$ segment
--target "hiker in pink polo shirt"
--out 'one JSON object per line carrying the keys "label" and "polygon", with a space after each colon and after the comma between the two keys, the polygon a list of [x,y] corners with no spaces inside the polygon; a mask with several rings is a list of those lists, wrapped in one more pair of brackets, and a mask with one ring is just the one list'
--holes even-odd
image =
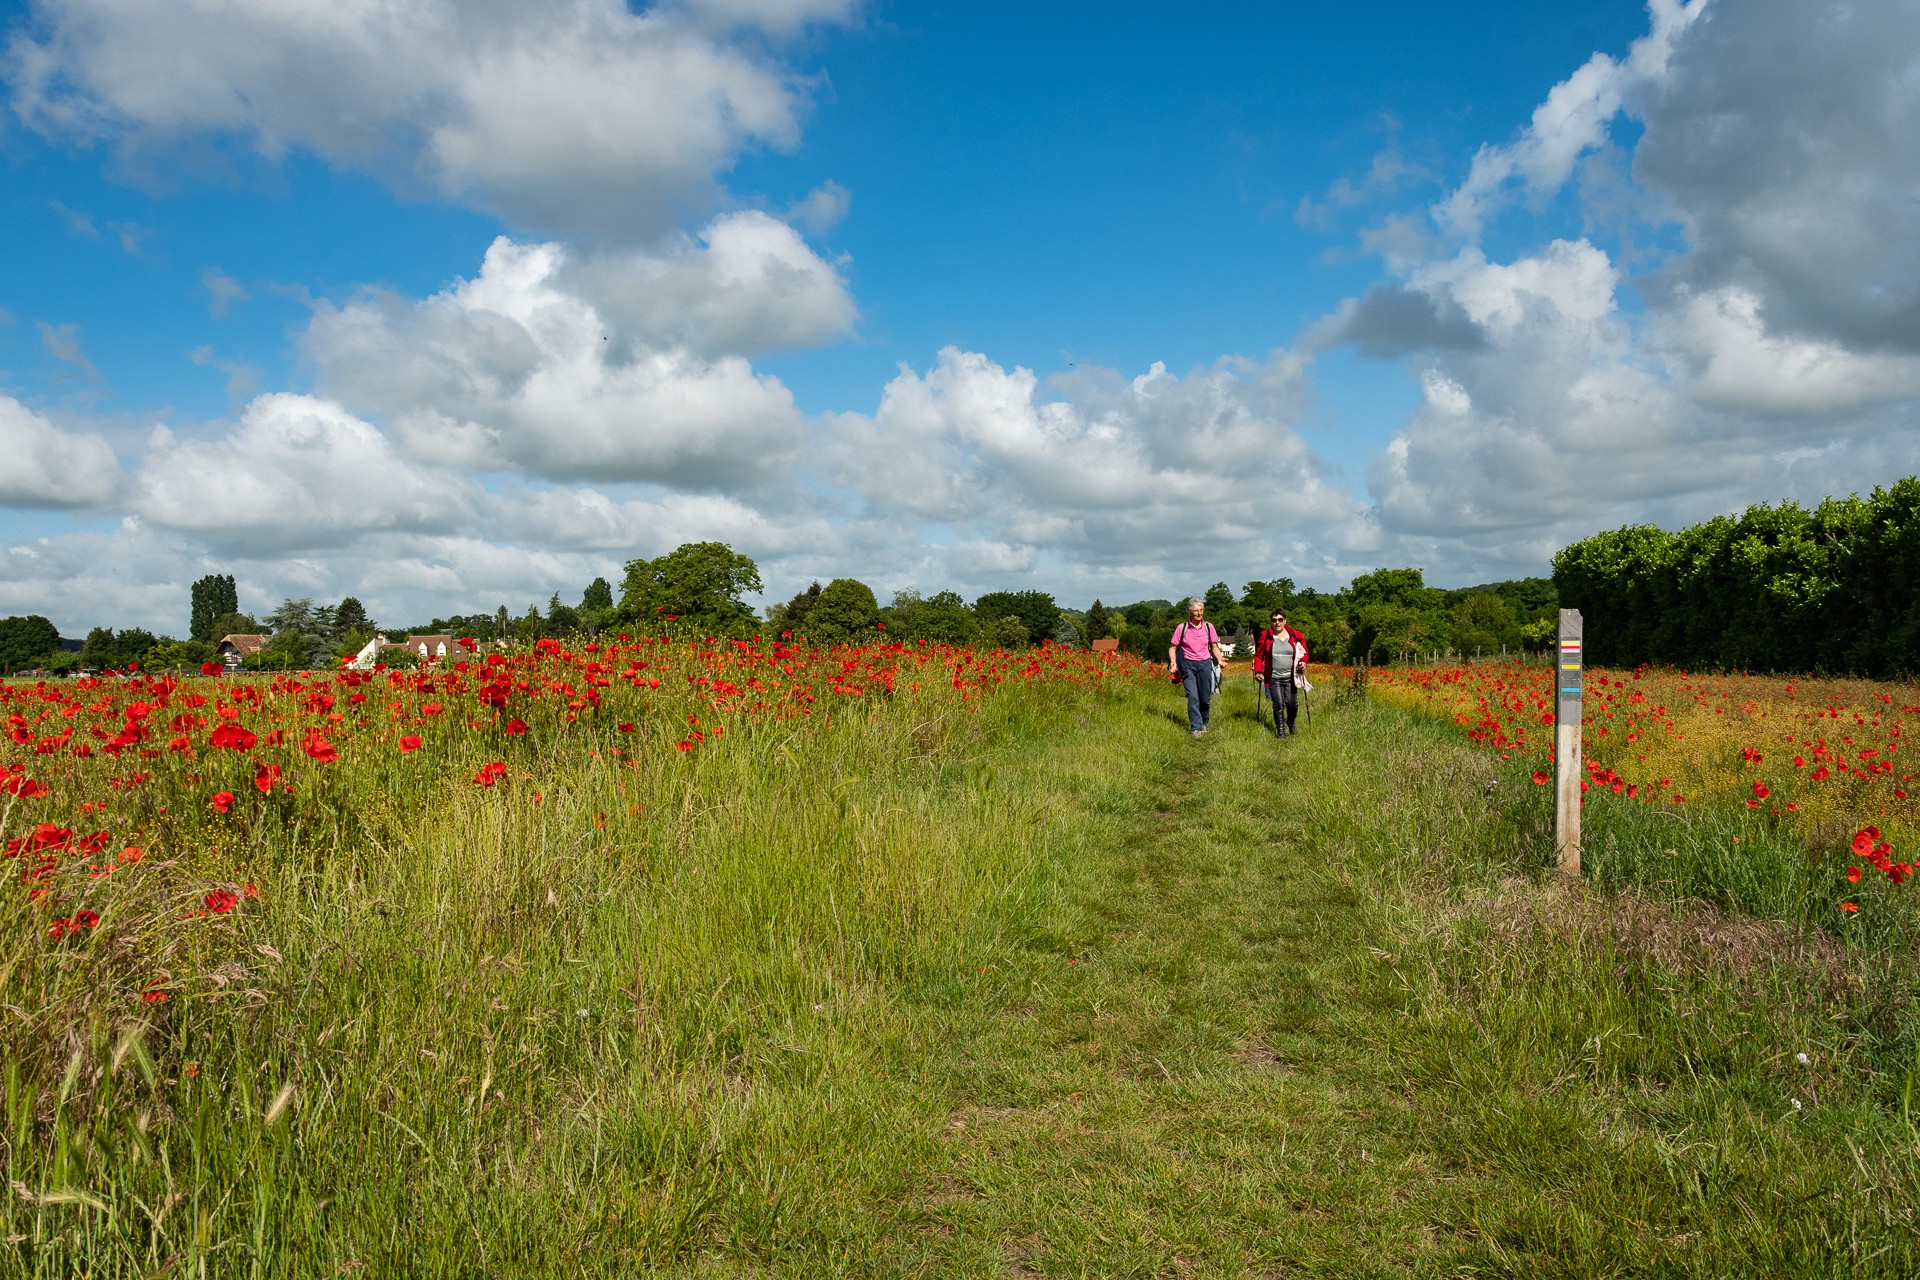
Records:
{"label": "hiker in pink polo shirt", "polygon": [[1187,619],[1175,628],[1170,644],[1168,662],[1169,674],[1180,679],[1185,689],[1191,735],[1197,737],[1204,733],[1208,725],[1212,698],[1225,657],[1214,625],[1204,620],[1204,602],[1196,597],[1188,602]]}

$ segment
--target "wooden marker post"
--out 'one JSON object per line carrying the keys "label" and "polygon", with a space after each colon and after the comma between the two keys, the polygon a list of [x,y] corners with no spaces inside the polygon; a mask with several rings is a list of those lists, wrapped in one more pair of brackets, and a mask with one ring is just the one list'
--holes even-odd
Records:
{"label": "wooden marker post", "polygon": [[1577,877],[1580,873],[1581,839],[1580,831],[1582,758],[1583,620],[1579,610],[1560,609],[1555,679],[1555,811],[1554,842],[1558,866],[1563,873]]}

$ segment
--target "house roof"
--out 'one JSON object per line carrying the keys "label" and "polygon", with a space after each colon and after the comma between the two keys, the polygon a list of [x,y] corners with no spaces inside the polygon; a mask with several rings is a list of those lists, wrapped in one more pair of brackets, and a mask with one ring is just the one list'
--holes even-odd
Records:
{"label": "house roof", "polygon": [[258,652],[266,645],[270,638],[268,634],[229,634],[221,638],[216,648],[224,650],[230,648],[242,657],[250,657]]}

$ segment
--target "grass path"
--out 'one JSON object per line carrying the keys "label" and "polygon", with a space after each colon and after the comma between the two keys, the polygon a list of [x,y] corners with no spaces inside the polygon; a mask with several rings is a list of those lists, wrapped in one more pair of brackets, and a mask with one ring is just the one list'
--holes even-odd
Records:
{"label": "grass path", "polygon": [[[1866,1091],[1820,1073],[1849,1050],[1830,1002],[1807,989],[1814,972],[1791,956],[1742,966],[1693,947],[1685,920],[1620,941],[1618,903],[1486,871],[1516,836],[1488,762],[1355,699],[1303,737],[1281,744],[1255,722],[1252,698],[1232,690],[1208,737],[1191,741],[1164,708],[1142,701],[1118,735],[1150,746],[1129,758],[1093,748],[1043,767],[1073,771],[1087,808],[1058,910],[995,965],[1001,999],[988,1016],[948,1010],[914,1084],[949,1107],[944,1130],[926,1153],[928,1176],[895,1218],[884,1271],[927,1276],[1658,1275],[1914,1275],[1914,1135]],[[1813,1076],[1790,1055],[1810,1048]]]}

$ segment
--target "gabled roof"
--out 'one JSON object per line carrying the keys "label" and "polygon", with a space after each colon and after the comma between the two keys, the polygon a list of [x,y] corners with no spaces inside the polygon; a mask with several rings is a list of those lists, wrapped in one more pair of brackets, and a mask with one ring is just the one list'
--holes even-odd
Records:
{"label": "gabled roof", "polygon": [[230,649],[242,657],[250,657],[257,653],[268,643],[270,636],[266,634],[229,634],[221,638],[216,648],[220,650]]}

